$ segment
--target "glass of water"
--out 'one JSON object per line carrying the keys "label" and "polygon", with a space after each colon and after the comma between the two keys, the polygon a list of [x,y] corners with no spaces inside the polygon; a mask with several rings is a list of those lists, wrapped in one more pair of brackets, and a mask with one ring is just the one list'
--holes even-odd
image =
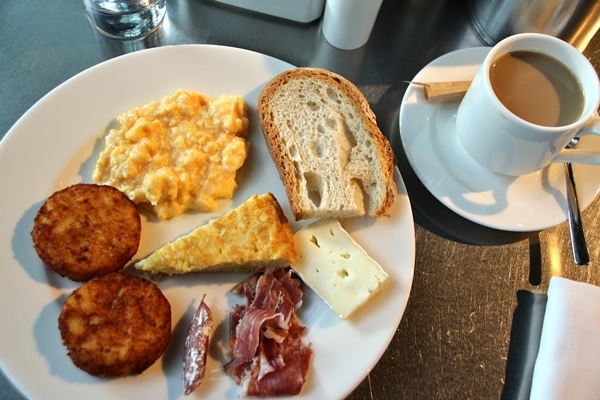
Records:
{"label": "glass of water", "polygon": [[83,0],[84,2],[88,18],[93,26],[100,32],[105,35],[112,38],[127,39],[133,39],[145,37],[156,30],[160,25],[166,13],[166,0]]}

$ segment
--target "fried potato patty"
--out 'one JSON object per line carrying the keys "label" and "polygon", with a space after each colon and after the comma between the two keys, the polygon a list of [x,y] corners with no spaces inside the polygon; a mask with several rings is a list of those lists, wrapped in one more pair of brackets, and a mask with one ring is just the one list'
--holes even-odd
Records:
{"label": "fried potato patty", "polygon": [[115,272],[92,279],[73,292],[67,299],[64,304],[58,320],[62,340],[68,351],[68,355],[76,366],[92,375],[100,377],[115,377],[141,373],[155,362],[163,353],[171,337],[171,308],[168,301],[156,284],[138,276]]}
{"label": "fried potato patty", "polygon": [[141,219],[135,204],[123,193],[112,186],[80,183],[73,185],[56,192],[48,198],[37,213],[31,234],[34,246],[38,254],[47,266],[62,276],[81,282],[103,274],[120,270],[137,252],[141,234]]}

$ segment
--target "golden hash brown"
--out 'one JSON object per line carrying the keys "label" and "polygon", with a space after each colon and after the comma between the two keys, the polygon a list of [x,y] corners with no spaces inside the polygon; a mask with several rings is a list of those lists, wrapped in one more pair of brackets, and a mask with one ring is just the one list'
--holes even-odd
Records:
{"label": "golden hash brown", "polygon": [[61,275],[76,281],[82,282],[103,274],[120,270],[137,252],[141,234],[141,219],[135,204],[123,193],[111,186],[90,184],[76,184],[56,192],[48,198],[37,213],[31,234],[34,246],[39,256],[49,268]]}
{"label": "golden hash brown", "polygon": [[171,337],[171,308],[168,301],[156,284],[138,276],[115,272],[92,279],[73,292],[67,299],[64,304],[58,320],[62,340],[73,363],[78,367],[92,375],[100,377],[114,377],[141,373],[155,362],[163,353]]}

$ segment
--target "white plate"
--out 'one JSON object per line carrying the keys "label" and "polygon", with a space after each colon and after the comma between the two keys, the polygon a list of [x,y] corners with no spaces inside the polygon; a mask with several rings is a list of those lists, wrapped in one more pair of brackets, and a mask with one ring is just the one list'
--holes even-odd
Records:
{"label": "white plate", "polygon": [[[461,146],[456,135],[455,119],[458,102],[440,103],[428,103],[424,100],[422,87],[411,83],[404,95],[399,116],[400,136],[408,159],[417,176],[428,190],[441,202],[456,213],[474,222],[493,228],[509,231],[537,231],[556,225],[566,220],[565,172],[562,164],[553,164],[540,171],[516,178],[500,175],[484,169]],[[446,54],[428,64],[412,79],[416,82],[428,82],[462,80],[471,80],[474,76],[490,48],[482,47],[459,50]],[[581,209],[587,207],[597,195],[600,185],[600,166],[573,165]],[[600,149],[600,138],[589,136],[579,142],[578,148]]]}
{"label": "white plate", "polygon": [[[0,283],[0,319],[2,326],[0,345],[0,365],[11,381],[29,398],[94,399],[125,398],[171,399],[182,398],[182,359],[184,334],[203,292],[216,320],[216,328],[205,380],[193,396],[236,399],[241,391],[220,369],[224,360],[223,345],[227,338],[226,318],[231,306],[244,300],[228,293],[230,288],[246,276],[241,274],[198,274],[166,278],[159,285],[172,305],[173,337],[163,357],[141,375],[116,379],[97,379],[74,367],[60,341],[57,320],[64,299],[79,285],[48,271],[41,262],[32,247],[30,236],[34,216],[44,200],[56,190],[80,181],[91,182],[91,172],[102,146],[102,135],[120,112],[161,98],[181,88],[199,91],[212,96],[235,94],[244,96],[251,112],[251,153],[238,178],[239,188],[232,201],[225,201],[217,214],[189,214],[156,224],[142,217],[142,238],[137,258],[145,255],[164,243],[239,204],[252,195],[271,191],[280,201],[288,217],[292,220],[284,190],[267,150],[256,117],[257,96],[262,87],[277,74],[293,67],[274,58],[244,50],[214,46],[190,45],[159,48],[137,52],[108,61],[83,72],[58,87],[35,104],[13,127],[0,144],[0,185],[4,188],[0,210],[0,264],[2,268]],[[395,173],[400,193],[391,218],[347,220],[344,224],[354,237],[389,273],[392,284],[350,321],[339,320],[322,301],[307,289],[300,317],[308,327],[306,342],[312,342],[314,357],[307,381],[300,398],[324,399],[345,397],[362,381],[384,352],[393,336],[404,312],[412,282],[414,263],[414,229],[410,205],[400,175]],[[292,223],[295,230],[304,224]]]}

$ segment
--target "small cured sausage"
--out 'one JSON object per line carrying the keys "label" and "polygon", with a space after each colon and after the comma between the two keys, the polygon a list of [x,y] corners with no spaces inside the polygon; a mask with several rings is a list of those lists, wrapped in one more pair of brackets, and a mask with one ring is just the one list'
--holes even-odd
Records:
{"label": "small cured sausage", "polygon": [[204,295],[197,309],[188,329],[184,347],[183,368],[183,377],[184,391],[185,395],[191,394],[200,384],[205,374],[206,366],[211,334],[213,329],[213,317],[210,309],[204,300],[206,295]]}

